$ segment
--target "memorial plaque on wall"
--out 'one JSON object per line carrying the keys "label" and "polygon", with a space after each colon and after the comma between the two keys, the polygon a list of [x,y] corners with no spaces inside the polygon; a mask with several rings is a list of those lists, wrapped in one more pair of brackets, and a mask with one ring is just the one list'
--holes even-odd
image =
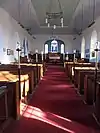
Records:
{"label": "memorial plaque on wall", "polygon": [[14,55],[14,51],[10,49],[7,49],[7,55]]}
{"label": "memorial plaque on wall", "polygon": [[92,51],[92,57],[95,57],[95,51]]}

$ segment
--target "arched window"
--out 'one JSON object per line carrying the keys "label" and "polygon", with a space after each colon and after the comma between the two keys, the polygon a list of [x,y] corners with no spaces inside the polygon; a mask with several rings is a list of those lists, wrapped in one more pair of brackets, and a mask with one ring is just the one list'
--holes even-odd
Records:
{"label": "arched window", "polygon": [[14,54],[16,60],[18,60],[18,54],[16,50],[18,48],[22,47],[21,46],[21,41],[19,35],[18,31],[17,33],[16,31],[14,37],[15,39],[16,49],[15,49]]}
{"label": "arched window", "polygon": [[81,58],[85,58],[85,38],[83,36],[81,46]]}
{"label": "arched window", "polygon": [[20,44],[21,46],[21,44],[18,32],[15,32],[15,39],[16,43],[15,41],[16,45],[16,49]]}
{"label": "arched window", "polygon": [[54,39],[51,43],[51,51],[54,52],[58,52],[58,42],[55,40]]}
{"label": "arched window", "polygon": [[64,54],[64,44],[61,44],[61,54]]}
{"label": "arched window", "polygon": [[48,44],[45,44],[45,54],[49,53],[48,52]]}
{"label": "arched window", "polygon": [[94,49],[96,48],[97,36],[97,32],[94,30],[92,33],[90,45],[90,59],[95,59],[96,57],[96,55]]}
{"label": "arched window", "polygon": [[28,43],[28,39],[26,39],[25,44],[25,51],[26,51],[25,55],[28,57],[29,48]]}

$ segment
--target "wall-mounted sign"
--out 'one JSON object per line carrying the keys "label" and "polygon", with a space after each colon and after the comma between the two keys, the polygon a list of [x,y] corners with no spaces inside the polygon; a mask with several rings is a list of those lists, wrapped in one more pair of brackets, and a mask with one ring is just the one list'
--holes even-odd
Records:
{"label": "wall-mounted sign", "polygon": [[92,51],[92,57],[95,57],[95,51]]}
{"label": "wall-mounted sign", "polygon": [[14,51],[10,49],[7,49],[7,55],[14,55]]}

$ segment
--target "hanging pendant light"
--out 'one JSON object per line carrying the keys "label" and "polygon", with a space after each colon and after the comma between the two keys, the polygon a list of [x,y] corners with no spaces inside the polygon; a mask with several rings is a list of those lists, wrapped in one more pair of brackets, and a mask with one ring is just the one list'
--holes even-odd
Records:
{"label": "hanging pendant light", "polygon": [[64,20],[62,16],[61,18],[61,25],[62,29],[64,25]]}
{"label": "hanging pendant light", "polygon": [[64,20],[63,21],[63,16],[61,19],[61,24],[62,24]]}
{"label": "hanging pendant light", "polygon": [[56,29],[56,25],[55,24],[53,28]]}
{"label": "hanging pendant light", "polygon": [[46,17],[45,21],[46,25],[48,23],[48,19]]}

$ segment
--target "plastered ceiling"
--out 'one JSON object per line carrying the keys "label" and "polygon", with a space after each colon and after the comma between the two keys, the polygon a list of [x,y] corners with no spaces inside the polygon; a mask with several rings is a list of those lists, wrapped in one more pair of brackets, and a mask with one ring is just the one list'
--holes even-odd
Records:
{"label": "plastered ceiling", "polygon": [[[100,17],[100,0],[61,0],[60,1],[64,15],[64,28],[60,28],[59,25],[59,23],[57,20],[56,25],[57,23],[58,27],[53,31],[52,30],[52,28],[48,28],[46,24],[45,23],[45,16],[47,9],[48,9],[50,0],[0,0],[0,4],[2,8],[3,8],[15,19],[21,24],[23,28],[28,29],[31,34],[52,34],[52,31],[55,35],[56,34],[77,34],[79,33],[81,29],[83,29],[87,28],[89,24],[93,21],[93,17],[94,1],[95,1],[95,20],[99,15]],[[52,10],[56,10],[57,8],[57,0],[53,0],[53,3]],[[82,8],[83,6],[83,10]]]}

